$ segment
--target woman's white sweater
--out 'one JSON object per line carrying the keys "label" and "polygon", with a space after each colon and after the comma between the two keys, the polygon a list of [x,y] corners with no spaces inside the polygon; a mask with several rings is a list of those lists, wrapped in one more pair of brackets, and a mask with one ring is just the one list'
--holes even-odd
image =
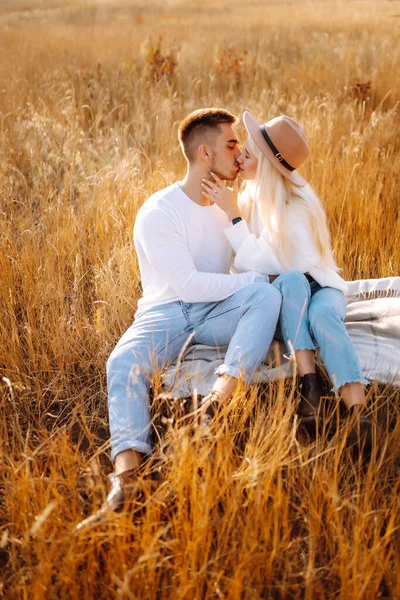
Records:
{"label": "woman's white sweater", "polygon": [[[244,220],[223,230],[236,254],[234,266],[237,271],[246,271],[251,270],[270,275],[280,274],[288,270],[280,262],[271,245],[271,237],[268,229],[264,227],[258,212],[257,205],[253,203],[252,212],[249,221],[253,234]],[[323,287],[333,287],[347,294],[347,284],[334,269],[327,267],[321,263],[321,258],[314,243],[310,224],[305,211],[301,205],[294,203],[288,207],[287,234],[291,237],[294,250],[290,270],[297,270],[303,273],[307,273]]]}

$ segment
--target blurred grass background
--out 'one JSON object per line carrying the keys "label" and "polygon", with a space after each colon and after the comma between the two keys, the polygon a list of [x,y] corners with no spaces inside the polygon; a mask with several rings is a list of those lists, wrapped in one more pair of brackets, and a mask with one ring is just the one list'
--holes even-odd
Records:
{"label": "blurred grass background", "polygon": [[[77,521],[98,506],[105,493],[104,474],[109,471],[105,363],[111,349],[132,320],[141,284],[131,236],[136,210],[152,192],[182,177],[185,167],[177,141],[178,122],[192,110],[204,106],[222,106],[239,115],[247,108],[262,122],[283,113],[296,118],[305,129],[313,154],[302,172],[322,196],[328,215],[336,258],[347,279],[400,275],[399,171],[400,11],[399,1],[258,1],[82,2],[0,2],[0,365],[2,416],[0,420],[1,493],[0,518],[0,594],[9,598],[360,598],[400,598],[399,557],[399,392],[372,386],[368,396],[379,425],[377,451],[366,468],[349,460],[341,428],[312,442],[297,436],[292,407],[296,397],[289,383],[238,394],[234,420],[219,434],[212,468],[197,439],[173,421],[157,451],[167,481],[140,514],[116,516],[102,526],[74,538],[71,533]],[[252,426],[244,443],[237,441],[249,420]]]}

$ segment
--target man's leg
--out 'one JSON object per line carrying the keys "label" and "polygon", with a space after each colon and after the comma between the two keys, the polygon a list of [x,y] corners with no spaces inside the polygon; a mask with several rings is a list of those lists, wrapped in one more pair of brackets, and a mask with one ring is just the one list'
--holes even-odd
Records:
{"label": "man's leg", "polygon": [[146,483],[138,474],[137,469],[143,461],[143,457],[151,451],[149,440],[150,419],[149,392],[152,374],[157,369],[161,369],[176,358],[191,333],[191,327],[179,301],[154,308],[139,314],[132,325],[121,338],[111,355],[107,364],[108,396],[112,457],[115,467],[115,472],[108,476],[111,488],[106,500],[98,511],[77,525],[76,532],[101,519],[110,511],[120,511],[129,498],[135,498],[143,492]]}
{"label": "man's leg", "polygon": [[252,375],[264,359],[271,344],[278,320],[281,303],[281,295],[272,285],[265,283],[254,283],[243,288],[225,300],[213,305],[198,304],[193,307],[193,318],[195,330],[194,343],[207,344],[218,346],[229,345],[224,362],[217,370],[219,377],[213,388],[223,400],[233,393],[238,377],[242,376],[248,385]]}
{"label": "man's leg", "polygon": [[139,466],[144,455],[151,452],[149,440],[150,421],[149,390],[153,372],[164,367],[176,358],[191,332],[190,326],[182,310],[181,303],[176,302],[145,311],[139,316],[121,338],[109,359],[107,365],[108,400],[111,437],[112,459],[115,463],[115,472],[120,473]]}

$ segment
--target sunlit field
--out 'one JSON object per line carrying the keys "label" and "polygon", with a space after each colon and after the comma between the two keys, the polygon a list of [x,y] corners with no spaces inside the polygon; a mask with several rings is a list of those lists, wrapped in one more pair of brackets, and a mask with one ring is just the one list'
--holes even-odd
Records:
{"label": "sunlit field", "polygon": [[[400,276],[400,1],[214,1],[25,1],[0,3],[0,597],[15,599],[65,599],[187,600],[326,599],[365,600],[400,599],[400,390],[375,384],[368,388],[369,405],[377,424],[375,446],[370,461],[363,464],[346,445],[346,421],[335,398],[329,395],[330,418],[317,440],[299,430],[295,411],[299,393],[291,380],[238,391],[215,438],[202,443],[196,423],[186,420],[182,403],[154,401],[153,460],[149,466],[154,482],[132,509],[75,533],[76,524],[99,507],[107,494],[106,476],[110,471],[105,362],[122,332],[131,324],[141,288],[131,234],[137,210],[151,193],[181,178],[186,168],[177,141],[177,125],[186,114],[199,107],[222,106],[240,116],[245,108],[262,122],[284,113],[302,123],[313,154],[301,171],[324,199],[336,258],[346,279]],[[158,374],[154,382],[154,396],[160,391]]]}

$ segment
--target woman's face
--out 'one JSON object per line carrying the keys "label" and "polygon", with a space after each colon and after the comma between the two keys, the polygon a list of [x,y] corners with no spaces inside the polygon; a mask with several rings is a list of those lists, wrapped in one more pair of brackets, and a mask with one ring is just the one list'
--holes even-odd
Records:
{"label": "woman's face", "polygon": [[238,162],[240,168],[239,173],[240,177],[244,180],[253,180],[256,176],[258,160],[256,156],[250,151],[249,147],[248,140],[247,140],[242,153],[237,159],[237,164]]}

